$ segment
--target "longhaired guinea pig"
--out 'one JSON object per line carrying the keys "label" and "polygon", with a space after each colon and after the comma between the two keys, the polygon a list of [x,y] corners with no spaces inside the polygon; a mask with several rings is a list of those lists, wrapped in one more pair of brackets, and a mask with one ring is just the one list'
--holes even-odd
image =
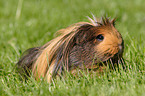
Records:
{"label": "longhaired guinea pig", "polygon": [[105,17],[98,21],[96,19],[93,14],[93,18],[92,20],[89,16],[88,18],[91,22],[92,23],[84,22],[80,22],[72,25],[64,29],[57,31],[62,34],[61,35],[55,38],[44,45],[40,47],[31,48],[26,51],[25,53],[20,59],[17,64],[19,69],[21,70],[25,70],[20,72],[21,73],[25,73],[30,75],[28,70],[31,70],[36,80],[40,79],[40,77],[44,77],[48,82],[50,82],[52,78],[58,74],[60,74],[66,70],[73,73],[73,71],[77,68],[81,69],[86,68],[90,69],[91,68],[95,68],[93,69],[99,68],[103,64],[107,65],[108,63],[107,64],[108,60],[112,64],[119,64],[118,62],[121,60],[123,52],[124,46],[123,40],[121,35],[117,30],[115,27],[115,19],[110,20],[110,19]]}

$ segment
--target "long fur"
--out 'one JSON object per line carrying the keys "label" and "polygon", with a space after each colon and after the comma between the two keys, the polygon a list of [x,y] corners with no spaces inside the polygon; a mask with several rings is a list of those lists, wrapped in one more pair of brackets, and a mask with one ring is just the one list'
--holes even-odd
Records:
{"label": "long fur", "polygon": [[33,48],[27,50],[26,52],[27,53],[23,55],[17,64],[20,67],[18,68],[23,68],[26,73],[28,74],[29,73],[25,70],[29,69],[33,71],[32,72],[34,76],[37,80],[42,76],[43,77],[49,82],[50,82],[52,77],[60,73],[64,70],[70,71],[69,56],[70,52],[75,45],[78,44],[82,43],[87,42],[87,38],[90,39],[89,36],[91,36],[95,33],[88,32],[89,29],[95,26],[99,28],[99,27],[104,26],[104,27],[110,25],[114,25],[116,19],[110,20],[107,18],[102,18],[102,21],[97,21],[94,15],[93,16],[94,20],[89,17],[88,18],[91,22],[92,23],[85,22],[81,22],[74,24],[70,26],[65,29],[62,29],[57,32],[61,34],[61,35],[57,37],[50,41],[46,44],[41,47]]}

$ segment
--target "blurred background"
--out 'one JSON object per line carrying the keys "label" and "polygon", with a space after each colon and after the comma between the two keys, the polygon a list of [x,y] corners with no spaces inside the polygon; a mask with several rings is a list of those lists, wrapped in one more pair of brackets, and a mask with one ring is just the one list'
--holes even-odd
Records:
{"label": "blurred background", "polygon": [[62,28],[64,28],[74,23],[85,21],[89,22],[86,16],[92,17],[91,14],[92,12],[96,17],[101,18],[102,16],[106,16],[112,18],[117,17],[116,27],[122,35],[125,43],[125,47],[124,58],[131,62],[135,62],[136,65],[140,61],[144,62],[145,50],[145,13],[145,0],[0,0],[0,75],[5,74],[2,76],[9,74],[9,72],[13,71],[13,68],[20,57],[25,50],[29,48],[43,45],[55,37],[55,32]]}

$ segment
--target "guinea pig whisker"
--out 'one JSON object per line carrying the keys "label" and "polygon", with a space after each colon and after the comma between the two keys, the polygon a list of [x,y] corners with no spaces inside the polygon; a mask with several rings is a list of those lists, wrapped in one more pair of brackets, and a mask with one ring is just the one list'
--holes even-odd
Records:
{"label": "guinea pig whisker", "polygon": [[96,55],[103,54],[110,52],[110,48],[106,49],[105,51],[101,52],[98,52],[100,53]]}

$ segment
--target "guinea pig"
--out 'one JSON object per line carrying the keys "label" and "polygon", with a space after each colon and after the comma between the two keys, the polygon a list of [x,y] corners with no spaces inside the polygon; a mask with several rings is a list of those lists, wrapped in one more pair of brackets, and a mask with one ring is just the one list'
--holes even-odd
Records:
{"label": "guinea pig", "polygon": [[111,62],[111,64],[120,64],[118,63],[122,58],[124,48],[124,44],[123,39],[121,35],[117,30],[115,27],[115,19],[110,20],[110,19],[106,17],[102,17],[102,19],[97,21],[97,20],[93,14],[93,18],[92,20],[89,16],[88,19],[92,22],[82,22],[76,23],[64,29],[59,30],[58,32],[61,35],[57,37],[40,47],[31,48],[27,50],[26,50],[25,54],[21,57],[17,64],[19,69],[24,71],[19,72],[21,73],[25,73],[30,76],[29,72],[33,72],[32,73],[36,80],[38,80],[42,77],[44,77],[49,83],[51,80],[53,76],[54,78],[57,74],[61,74],[65,70],[73,73],[73,71],[77,68],[81,69],[86,68],[90,69],[91,68],[96,69],[102,66],[102,64],[106,65],[107,67],[108,62]]}

